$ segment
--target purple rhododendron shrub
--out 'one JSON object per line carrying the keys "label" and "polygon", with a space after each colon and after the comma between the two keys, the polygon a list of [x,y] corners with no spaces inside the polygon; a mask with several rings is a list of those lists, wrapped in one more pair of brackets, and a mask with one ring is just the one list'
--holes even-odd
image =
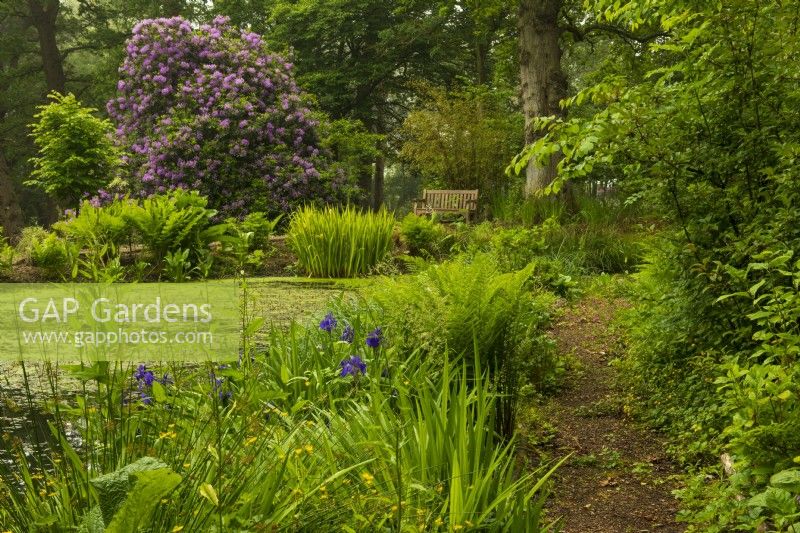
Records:
{"label": "purple rhododendron shrub", "polygon": [[118,96],[107,103],[108,112],[115,122],[118,141],[129,153],[122,159],[131,172],[133,190],[145,196],[177,188],[196,189],[209,197],[211,205],[226,215],[238,215],[255,210],[274,212],[289,210],[294,204],[315,199],[331,200],[337,185],[320,172],[324,161],[316,144],[315,123],[292,76],[292,64],[271,53],[259,35],[231,27],[226,17],[217,17],[211,24],[195,27],[180,17],[165,19],[145,20],[136,25],[127,44],[127,55],[120,69]]}

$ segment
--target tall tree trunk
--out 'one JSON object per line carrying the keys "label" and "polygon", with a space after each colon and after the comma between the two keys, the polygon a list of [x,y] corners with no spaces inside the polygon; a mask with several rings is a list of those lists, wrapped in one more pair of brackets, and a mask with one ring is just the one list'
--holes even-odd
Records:
{"label": "tall tree trunk", "polygon": [[383,153],[384,146],[379,146],[381,152],[375,159],[374,176],[372,186],[372,209],[375,211],[379,210],[383,204],[384,200],[384,187],[385,165],[385,157]]}
{"label": "tall tree trunk", "polygon": [[[382,139],[377,142],[377,147],[378,154],[375,158],[371,192],[372,200],[371,206],[374,211],[379,210],[384,202],[385,157],[386,145],[385,139]],[[372,128],[373,132],[382,136],[385,132],[379,116]]]}
{"label": "tall tree trunk", "polygon": [[21,210],[17,198],[12,178],[4,157],[0,153],[0,224],[6,237],[13,237],[21,230],[23,223]]}
{"label": "tall tree trunk", "polygon": [[56,21],[60,7],[59,0],[28,0],[28,3],[32,25],[36,28],[39,41],[41,57],[48,91],[57,91],[61,93],[65,93],[66,78],[63,66],[63,60],[57,44]]}
{"label": "tall tree trunk", "polygon": [[477,83],[478,85],[482,86],[487,84],[489,80],[489,63],[488,56],[490,47],[483,36],[476,37],[475,48],[475,64]]}
{"label": "tall tree trunk", "polygon": [[374,171],[372,167],[366,167],[366,169],[358,175],[358,186],[363,195],[359,204],[365,209],[371,208],[372,202],[372,189],[373,175]]}
{"label": "tall tree trunk", "polygon": [[[526,124],[525,129],[526,143],[532,143],[542,136],[542,132],[532,131],[535,118],[563,114],[558,102],[567,96],[567,80],[561,66],[561,52],[559,38],[558,16],[564,0],[521,0],[518,19],[520,41],[519,52],[522,101]],[[554,180],[560,155],[556,154],[550,158],[549,164],[542,166],[535,162],[531,162],[526,170],[526,179],[525,192],[526,196],[546,187]]]}

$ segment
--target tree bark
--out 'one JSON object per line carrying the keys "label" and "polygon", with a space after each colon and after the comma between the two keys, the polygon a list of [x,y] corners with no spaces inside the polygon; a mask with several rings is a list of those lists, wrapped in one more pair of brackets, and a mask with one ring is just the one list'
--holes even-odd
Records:
{"label": "tree bark", "polygon": [[[371,206],[374,211],[379,210],[384,202],[385,155],[386,149],[386,142],[383,138],[378,141],[376,146],[378,154],[375,158],[374,164],[374,168],[371,191]],[[378,115],[372,127],[373,133],[382,135],[386,132]]]}
{"label": "tree bark", "polygon": [[[519,31],[519,55],[522,104],[525,116],[525,140],[529,145],[544,134],[533,130],[533,122],[537,117],[562,116],[562,111],[558,103],[567,96],[567,80],[561,66],[562,53],[559,40],[560,34],[558,19],[563,0],[521,0],[518,19]],[[526,196],[545,188],[554,180],[560,155],[556,154],[550,158],[549,164],[543,166],[533,161],[527,166],[525,192]]]}
{"label": "tree bark", "polygon": [[13,237],[20,231],[23,225],[22,214],[17,198],[12,178],[4,157],[0,153],[0,224],[6,237]]}
{"label": "tree bark", "polygon": [[[372,184],[372,208],[374,211],[378,211],[384,203],[384,187],[385,165],[385,157],[382,150],[381,152],[375,159],[374,176]],[[383,150],[383,147],[379,145],[379,149]]]}
{"label": "tree bark", "polygon": [[66,78],[63,66],[63,59],[58,48],[56,22],[60,6],[59,0],[28,0],[32,25],[36,28],[39,41],[41,57],[48,91],[57,91],[63,94],[65,92]]}

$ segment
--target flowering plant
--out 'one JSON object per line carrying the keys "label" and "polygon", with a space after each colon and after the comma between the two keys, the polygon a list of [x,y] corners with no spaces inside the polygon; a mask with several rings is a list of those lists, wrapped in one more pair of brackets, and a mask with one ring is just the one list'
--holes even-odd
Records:
{"label": "flowering plant", "polygon": [[122,161],[136,179],[133,188],[144,196],[177,188],[196,189],[210,198],[212,205],[226,215],[239,215],[255,210],[270,212],[288,211],[294,204],[314,198],[333,200],[333,190],[339,186],[326,177],[315,131],[316,124],[292,75],[292,64],[269,51],[259,35],[230,26],[226,17],[216,17],[212,23],[195,27],[180,17],[142,21],[135,26],[126,48],[127,55],[120,69],[118,96],[108,102],[107,109],[115,123],[118,142],[128,150]]}
{"label": "flowering plant", "polygon": [[366,374],[367,366],[360,356],[356,355],[353,355],[348,358],[340,362],[340,377],[345,377],[349,375],[356,376],[362,374]]}

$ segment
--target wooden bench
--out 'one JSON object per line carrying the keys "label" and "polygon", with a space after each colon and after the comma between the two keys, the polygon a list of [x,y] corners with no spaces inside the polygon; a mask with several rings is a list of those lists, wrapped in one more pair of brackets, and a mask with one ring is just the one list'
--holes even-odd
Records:
{"label": "wooden bench", "polygon": [[471,215],[477,213],[478,190],[428,190],[424,190],[422,199],[415,200],[413,210],[415,215],[441,213],[453,213],[462,214],[465,218],[466,222],[469,222]]}

